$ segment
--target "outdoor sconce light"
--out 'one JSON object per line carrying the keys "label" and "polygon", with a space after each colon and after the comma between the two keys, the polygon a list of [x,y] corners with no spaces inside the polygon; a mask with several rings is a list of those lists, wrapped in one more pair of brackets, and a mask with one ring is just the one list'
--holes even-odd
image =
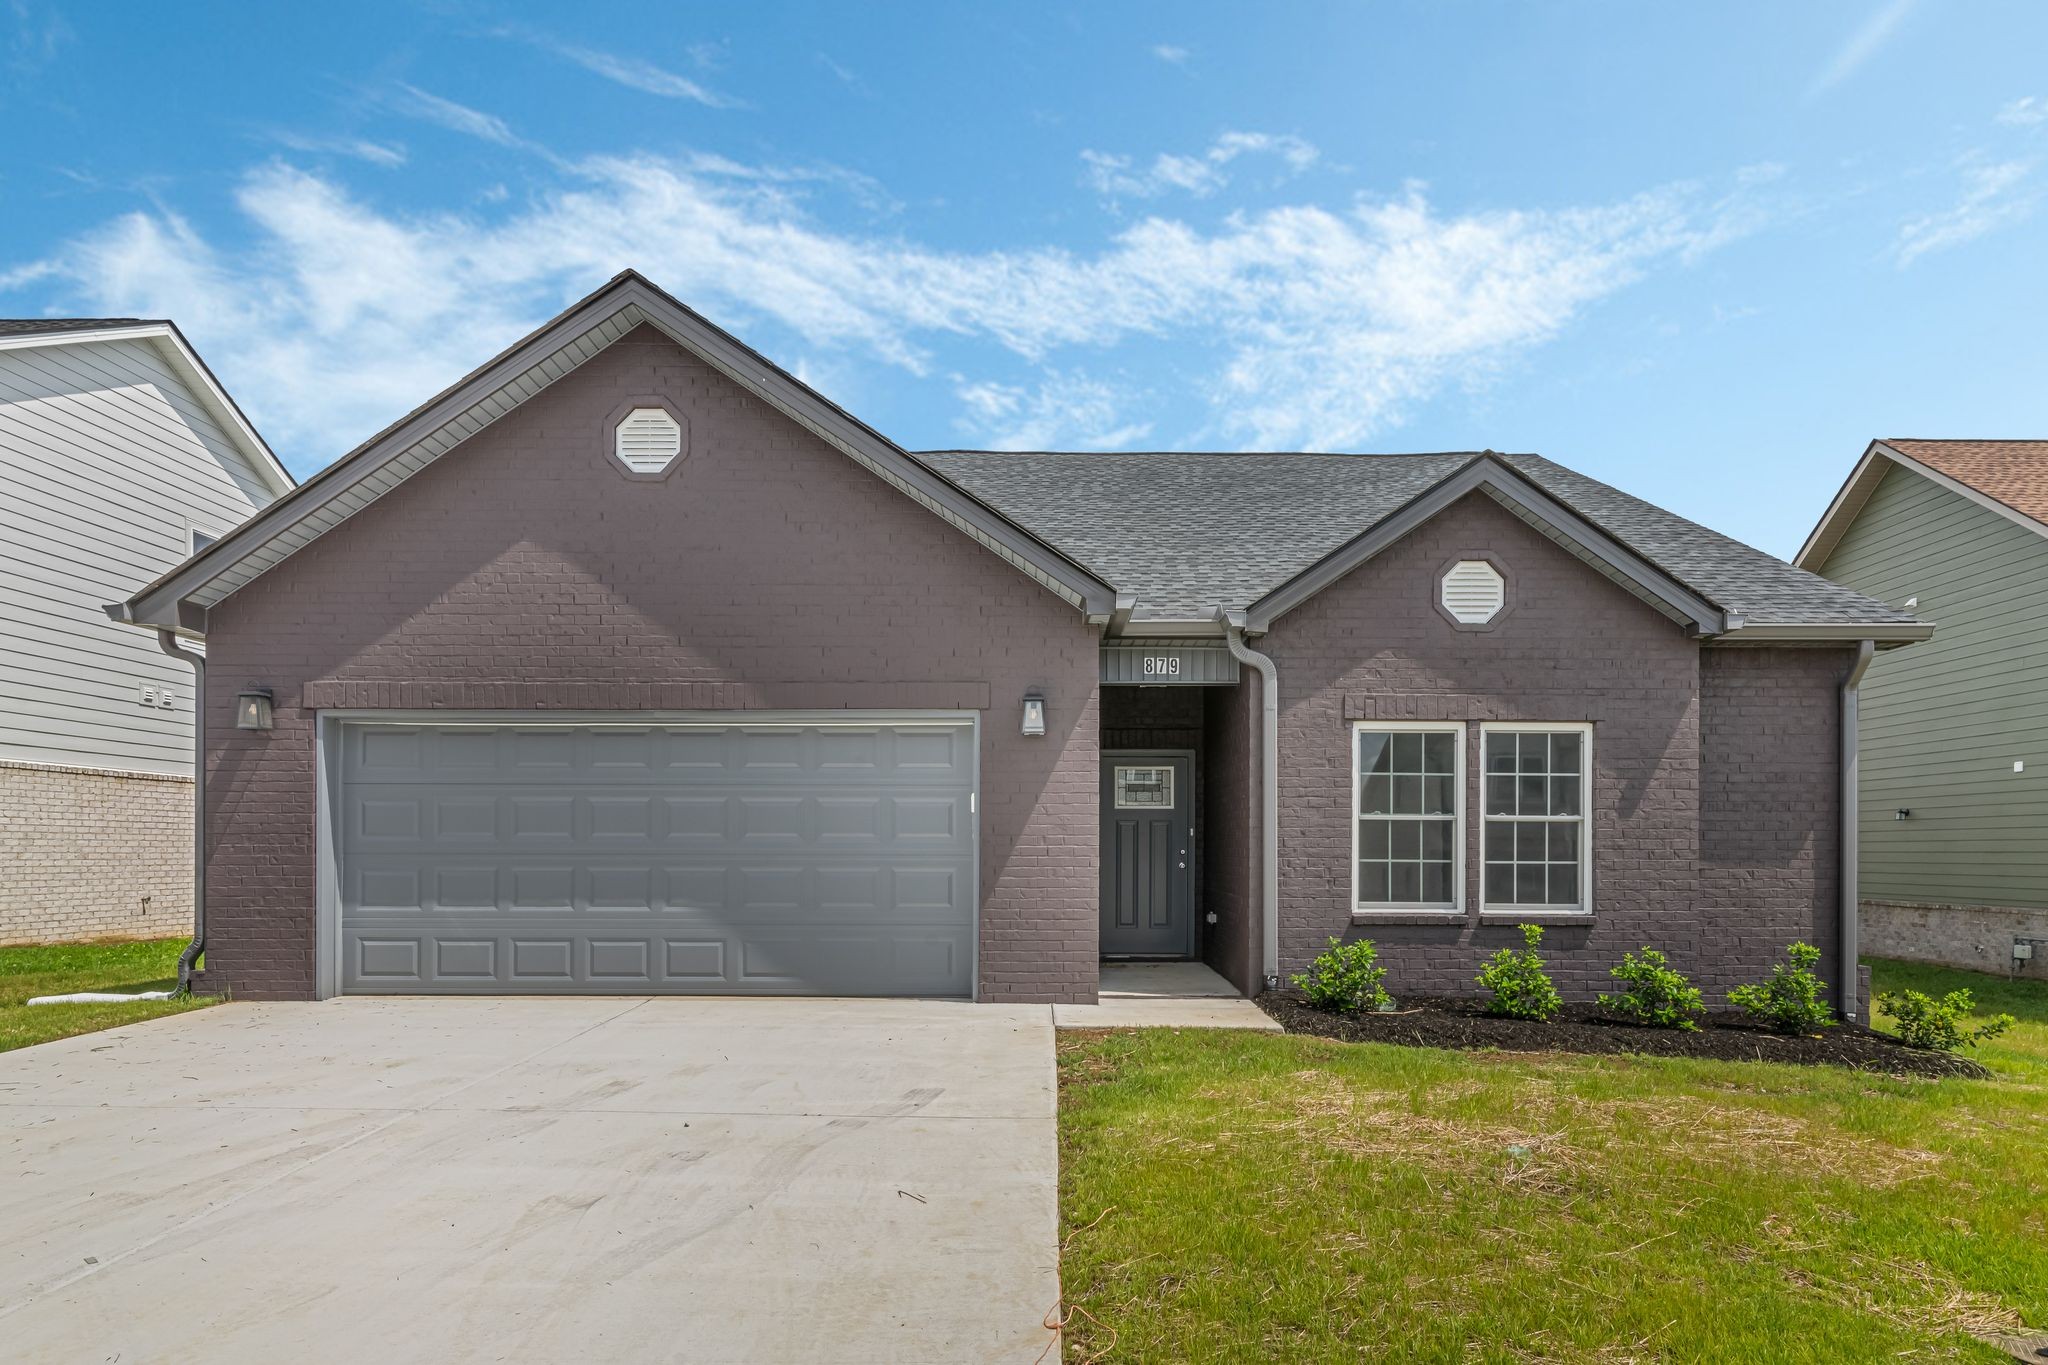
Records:
{"label": "outdoor sconce light", "polygon": [[1900,808],[1895,810],[1894,817],[1895,821],[1903,821],[1909,818],[1912,811],[1908,808]]}
{"label": "outdoor sconce light", "polygon": [[249,687],[238,693],[236,712],[236,728],[242,730],[269,731],[273,724],[272,692],[269,688]]}
{"label": "outdoor sconce light", "polygon": [[1036,692],[1026,693],[1023,699],[1021,734],[1028,736],[1042,736],[1046,733],[1045,716],[1045,702],[1043,696]]}

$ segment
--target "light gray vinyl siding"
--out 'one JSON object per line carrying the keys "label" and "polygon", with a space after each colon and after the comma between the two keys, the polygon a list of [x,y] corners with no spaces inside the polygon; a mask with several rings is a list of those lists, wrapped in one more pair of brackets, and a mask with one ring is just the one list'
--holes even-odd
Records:
{"label": "light gray vinyl siding", "polygon": [[[159,652],[154,634],[109,622],[101,605],[126,597],[186,557],[193,529],[218,536],[275,496],[263,477],[214,420],[152,341],[138,338],[0,350],[0,759],[136,771],[189,774],[193,709],[191,670]],[[172,709],[146,708],[139,700],[144,685],[173,692]]]}
{"label": "light gray vinyl siding", "polygon": [[1826,577],[1897,606],[1917,595],[1917,614],[1938,624],[1933,640],[1877,656],[1863,684],[1861,747],[1861,894],[1868,899],[2017,906],[2048,906],[2048,539],[1906,468],[1892,468],[1821,570]]}

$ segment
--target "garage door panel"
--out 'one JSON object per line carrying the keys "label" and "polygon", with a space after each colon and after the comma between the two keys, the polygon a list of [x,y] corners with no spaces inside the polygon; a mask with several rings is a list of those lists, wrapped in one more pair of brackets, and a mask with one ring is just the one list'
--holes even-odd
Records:
{"label": "garage door panel", "polygon": [[853,726],[346,726],[343,731],[340,854],[344,990],[453,993],[655,991],[961,995],[971,992],[974,913],[971,727],[919,723]]}

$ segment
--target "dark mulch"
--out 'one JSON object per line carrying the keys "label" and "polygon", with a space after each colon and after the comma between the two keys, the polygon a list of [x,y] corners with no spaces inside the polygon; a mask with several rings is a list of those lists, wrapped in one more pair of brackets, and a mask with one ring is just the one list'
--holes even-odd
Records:
{"label": "dark mulch", "polygon": [[1340,1015],[1319,1011],[1291,992],[1266,992],[1256,1002],[1289,1033],[1309,1034],[1339,1040],[1455,1049],[1643,1055],[1837,1066],[1902,1075],[1981,1078],[1991,1074],[1976,1062],[1957,1055],[1910,1048],[1883,1034],[1841,1024],[1817,1036],[1779,1034],[1753,1025],[1738,1014],[1709,1014],[1693,1032],[1649,1028],[1606,1017],[1597,1005],[1569,1005],[1549,1023],[1485,1015],[1480,1001],[1403,996],[1396,1012]]}

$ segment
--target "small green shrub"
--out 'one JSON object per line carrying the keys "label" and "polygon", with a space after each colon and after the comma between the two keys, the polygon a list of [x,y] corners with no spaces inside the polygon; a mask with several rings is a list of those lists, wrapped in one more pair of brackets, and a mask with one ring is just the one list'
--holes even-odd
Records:
{"label": "small green shrub", "polygon": [[1827,986],[1812,970],[1822,957],[1819,948],[1797,941],[1787,947],[1788,963],[1774,964],[1770,978],[1763,982],[1739,987],[1729,993],[1729,999],[1751,1016],[1784,1033],[1812,1033],[1834,1025],[1835,1019],[1825,999]]}
{"label": "small green shrub", "polygon": [[1937,1000],[1915,989],[1879,995],[1877,1009],[1897,1020],[1899,1040],[1910,1046],[1952,1052],[2000,1035],[2017,1022],[2011,1014],[1995,1015],[1973,1030],[1965,1031],[1961,1021],[1974,1009],[1974,998],[1968,989],[1958,989]]}
{"label": "small green shrub", "polygon": [[1702,993],[1681,973],[1669,967],[1665,954],[1647,946],[1639,953],[1625,953],[1623,963],[1610,969],[1610,976],[1628,988],[1616,994],[1599,995],[1600,1006],[1635,1023],[1654,1027],[1696,1031],[1695,1017],[1706,1013]]}
{"label": "small green shrub", "polygon": [[1481,970],[1476,980],[1493,995],[1487,1011],[1496,1015],[1542,1021],[1551,1019],[1562,1007],[1562,998],[1543,969],[1543,960],[1537,951],[1543,930],[1535,924],[1521,924],[1520,929],[1527,948],[1521,954],[1505,947],[1497,951]]}
{"label": "small green shrub", "polygon": [[1336,1013],[1345,1014],[1390,1007],[1393,998],[1382,988],[1387,969],[1377,964],[1375,943],[1368,939],[1360,939],[1347,944],[1333,935],[1328,941],[1329,946],[1312,961],[1307,971],[1289,978],[1313,1007]]}

